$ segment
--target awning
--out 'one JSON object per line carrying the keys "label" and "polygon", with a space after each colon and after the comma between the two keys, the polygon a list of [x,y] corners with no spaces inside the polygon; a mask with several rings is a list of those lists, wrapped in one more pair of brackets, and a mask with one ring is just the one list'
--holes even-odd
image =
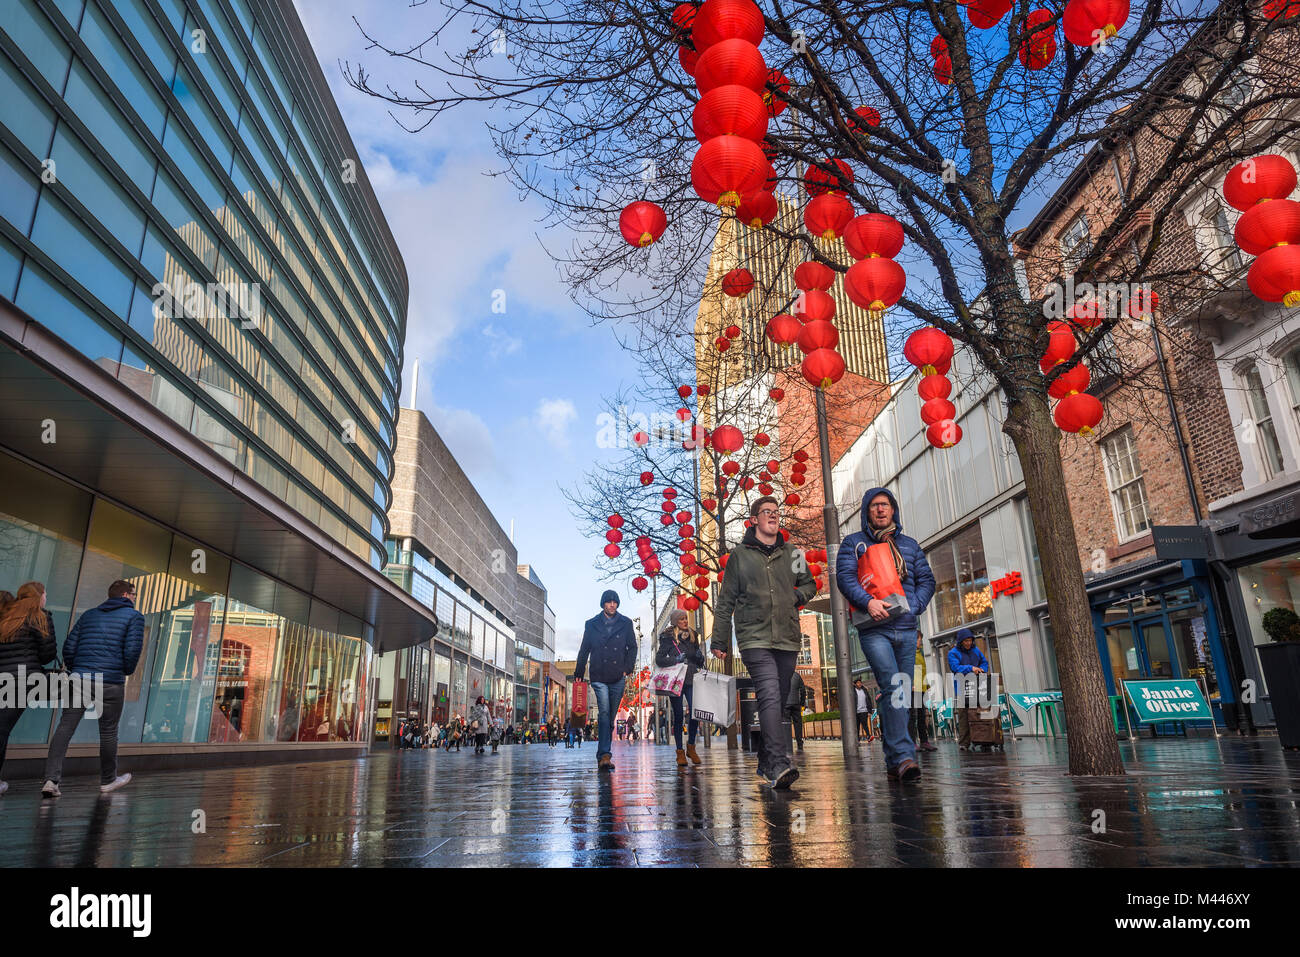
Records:
{"label": "awning", "polygon": [[[431,611],[208,447],[96,363],[0,299],[0,446],[74,481],[181,534],[316,597],[375,627],[376,650],[388,651],[420,643],[434,636],[438,627]],[[56,442],[42,443],[43,421],[56,422]]]}

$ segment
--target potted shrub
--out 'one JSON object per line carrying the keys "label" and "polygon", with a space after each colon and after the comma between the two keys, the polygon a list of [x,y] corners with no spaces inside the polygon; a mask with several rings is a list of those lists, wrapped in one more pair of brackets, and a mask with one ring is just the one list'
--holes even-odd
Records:
{"label": "potted shrub", "polygon": [[1263,616],[1263,627],[1270,640],[1270,644],[1257,646],[1257,651],[1268,689],[1281,744],[1285,749],[1300,749],[1300,616],[1288,608],[1273,608]]}

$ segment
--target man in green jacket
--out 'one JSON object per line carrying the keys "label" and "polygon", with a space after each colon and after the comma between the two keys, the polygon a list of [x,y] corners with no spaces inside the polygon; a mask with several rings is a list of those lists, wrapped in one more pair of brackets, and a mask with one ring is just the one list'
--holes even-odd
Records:
{"label": "man in green jacket", "polygon": [[783,734],[782,717],[802,639],[798,621],[798,607],[815,597],[816,587],[801,552],[787,546],[779,533],[780,511],[776,498],[767,495],[752,503],[750,513],[754,520],[740,544],[729,555],[715,611],[711,650],[720,659],[730,652],[733,622],[741,658],[753,680],[756,692],[762,740],[758,772],[775,789],[787,789],[799,776],[789,753],[788,735]]}

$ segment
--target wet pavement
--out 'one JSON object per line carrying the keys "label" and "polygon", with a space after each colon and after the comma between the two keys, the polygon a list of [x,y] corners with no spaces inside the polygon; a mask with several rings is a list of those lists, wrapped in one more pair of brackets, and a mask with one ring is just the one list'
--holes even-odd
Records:
{"label": "wet pavement", "polygon": [[719,738],[699,768],[677,769],[671,747],[615,742],[613,775],[597,775],[594,744],[572,749],[514,745],[492,754],[379,751],[364,759],[266,767],[147,773],[116,794],[100,798],[95,776],[68,778],[62,798],[42,801],[36,781],[15,781],[0,802],[0,866],[192,867],[449,866],[1024,866],[1251,866],[1300,864],[1300,755],[1283,753],[1275,738],[1146,740],[1121,747],[1130,772],[1125,778],[1078,780],[1067,778],[1064,740],[1009,741],[1006,753],[959,753],[951,740],[923,758],[924,776],[918,784],[900,785],[886,779],[878,743],[857,770],[846,771],[838,741],[809,742],[798,762],[803,776],[788,793],[760,788],[752,755],[727,750]]}

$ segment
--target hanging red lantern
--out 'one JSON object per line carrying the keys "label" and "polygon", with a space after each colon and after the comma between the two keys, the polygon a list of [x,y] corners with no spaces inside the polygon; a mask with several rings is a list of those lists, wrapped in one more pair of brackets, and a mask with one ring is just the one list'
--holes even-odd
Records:
{"label": "hanging red lantern", "polygon": [[781,71],[774,69],[769,71],[768,82],[762,94],[762,99],[769,116],[774,117],[778,116],[787,108],[786,95],[789,91],[791,85],[789,80]]}
{"label": "hanging red lantern", "polygon": [[766,495],[772,494],[773,488],[769,483],[765,482],[759,485],[759,489],[761,494]]}
{"label": "hanging red lantern", "polygon": [[[808,564],[808,573],[815,578],[819,578],[821,575],[823,570],[820,565],[814,564]],[[806,555],[806,558],[811,558],[812,553],[811,552]]]}
{"label": "hanging red lantern", "polygon": [[1128,303],[1128,311],[1130,316],[1136,319],[1151,316],[1159,303],[1159,296],[1154,290],[1144,289],[1138,289]]}
{"label": "hanging red lantern", "polygon": [[1065,7],[1062,22],[1064,36],[1069,43],[1081,47],[1088,47],[1099,39],[1108,40],[1116,35],[1126,22],[1130,11],[1130,0],[1069,0]]}
{"label": "hanging red lantern", "polygon": [[814,197],[805,208],[804,217],[805,226],[812,235],[820,239],[831,240],[838,238],[854,215],[854,209],[850,201],[841,193],[824,193]]}
{"label": "hanging red lantern", "polygon": [[1281,303],[1290,309],[1300,304],[1300,245],[1280,245],[1269,249],[1258,256],[1248,273],[1247,282],[1252,292],[1261,300]]}
{"label": "hanging red lantern", "polygon": [[710,386],[706,384],[699,384],[696,389],[698,396],[702,398],[707,396],[710,392]]}
{"label": "hanging red lantern", "polygon": [[671,516],[676,507],[672,500],[665,500],[661,505],[661,510]]}
{"label": "hanging red lantern", "polygon": [[948,419],[932,423],[926,430],[927,441],[936,448],[945,449],[954,446],[960,442],[962,435],[962,429],[954,420]]}
{"label": "hanging red lantern", "polygon": [[791,468],[791,474],[800,474],[806,472],[808,467],[806,461],[797,461]]}
{"label": "hanging red lantern", "polygon": [[946,53],[936,57],[932,70],[933,76],[937,83],[946,86],[952,84],[952,64],[951,59]]}
{"label": "hanging red lantern", "polygon": [[638,576],[633,579],[631,584],[635,591],[639,592],[643,591],[647,588],[649,583],[645,577]]}
{"label": "hanging red lantern", "polygon": [[677,410],[676,415],[679,420],[684,423],[690,420],[691,416],[691,412],[689,408],[683,407]]}
{"label": "hanging red lantern", "polygon": [[733,84],[748,88],[761,98],[767,79],[767,67],[757,46],[740,39],[730,39],[714,45],[701,53],[695,65],[695,77],[697,88],[701,95],[723,86]]}
{"label": "hanging red lantern", "polygon": [[707,498],[702,500],[701,504],[705,511],[710,512],[715,511],[717,504],[716,500],[711,498]]}
{"label": "hanging red lantern", "polygon": [[736,38],[755,45],[760,43],[764,34],[765,23],[762,13],[752,0],[706,0],[696,11],[692,26],[692,35],[696,48],[703,51],[721,42]]}
{"label": "hanging red lantern", "polygon": [[765,190],[759,190],[744,197],[735,212],[737,219],[749,227],[757,229],[767,225],[775,219],[778,212],[778,205],[773,194]]}
{"label": "hanging red lantern", "polygon": [[793,459],[798,463],[806,463],[810,458],[809,453],[802,449],[796,451],[793,455]]}
{"label": "hanging red lantern", "polygon": [[1261,201],[1286,199],[1295,189],[1297,184],[1296,170],[1286,158],[1277,154],[1264,154],[1241,162],[1231,168],[1225,178],[1223,191],[1226,202],[1244,213]]}
{"label": "hanging red lantern", "polygon": [[693,526],[689,524],[686,524],[679,527],[678,532],[680,538],[687,539],[691,539],[693,536],[695,531]]}
{"label": "hanging red lantern", "polygon": [[684,525],[690,522],[692,516],[690,512],[685,510],[683,510],[676,513],[675,517],[677,524]]}
{"label": "hanging red lantern", "polygon": [[633,246],[645,247],[658,240],[666,228],[666,216],[661,207],[650,201],[635,201],[623,209],[620,215],[619,228],[624,239]]}
{"label": "hanging red lantern", "polygon": [[874,257],[893,259],[898,255],[904,244],[904,233],[901,224],[891,216],[878,213],[864,213],[853,218],[844,229],[843,238],[847,249],[851,256],[858,260]]}
{"label": "hanging red lantern", "polygon": [[709,579],[707,575],[698,575],[694,582],[697,588],[704,589],[708,587],[709,583]]}
{"label": "hanging red lantern", "polygon": [[685,74],[694,78],[699,58],[698,52],[686,46],[681,46],[678,50],[678,56],[679,64]]}
{"label": "hanging red lantern", "polygon": [[697,8],[696,4],[683,2],[678,4],[674,9],[672,15],[672,21],[679,31],[683,33],[690,31],[697,12]]}
{"label": "hanging red lantern", "polygon": [[687,385],[680,385],[677,391],[680,397],[684,400],[690,397],[693,391],[691,386]]}
{"label": "hanging red lantern", "polygon": [[779,402],[783,400],[785,394],[783,389],[779,388],[773,388],[769,390],[769,397],[774,401]]}
{"label": "hanging red lantern", "polygon": [[759,95],[746,87],[730,84],[714,88],[702,96],[694,108],[692,115],[692,129],[697,140],[702,143],[721,135],[734,135],[756,141],[763,139],[767,135],[768,114]]}
{"label": "hanging red lantern", "polygon": [[707,602],[709,596],[707,591],[702,588],[694,592],[694,597],[703,603]]}
{"label": "hanging red lantern", "polygon": [[828,290],[835,280],[835,271],[826,265],[815,261],[805,261],[795,268],[794,275],[795,284],[798,288],[805,291],[817,290],[824,291]]}
{"label": "hanging red lantern", "polygon": [[1300,0],[1265,0],[1261,11],[1265,17],[1271,20],[1280,19],[1289,19],[1300,14]]}
{"label": "hanging red lantern", "polygon": [[1001,19],[1013,6],[1012,0],[973,0],[966,8],[971,25],[979,29],[988,29],[996,25]]}
{"label": "hanging red lantern", "polygon": [[796,486],[802,486],[806,480],[805,474],[801,473],[795,473],[790,476],[789,481],[792,484]]}
{"label": "hanging red lantern", "polygon": [[918,395],[925,401],[938,398],[947,399],[951,392],[951,381],[944,375],[927,375],[922,377],[918,384]]}
{"label": "hanging red lantern", "polygon": [[1049,368],[1067,360],[1074,355],[1077,345],[1073,331],[1068,323],[1059,320],[1048,323],[1047,327],[1049,334],[1049,342],[1040,364],[1048,364]]}
{"label": "hanging red lantern", "polygon": [[946,41],[940,36],[935,36],[932,40],[929,50],[932,58],[936,58],[941,55],[948,54],[948,47]]}
{"label": "hanging red lantern", "polygon": [[638,431],[632,436],[633,443],[639,447],[644,447],[649,444],[650,438],[646,432],[642,431]]}
{"label": "hanging red lantern", "polygon": [[815,197],[832,192],[843,191],[854,182],[854,175],[851,168],[844,160],[826,158],[821,161],[821,165],[833,167],[832,172],[815,165],[810,165],[805,174],[804,183],[809,195]]}
{"label": "hanging red lantern", "polygon": [[766,483],[772,481],[773,476],[766,470],[764,470],[759,472],[759,480]]}
{"label": "hanging red lantern", "polygon": [[692,552],[696,549],[696,544],[694,540],[689,538],[682,540],[679,544],[679,548],[684,552]]}
{"label": "hanging red lantern", "polygon": [[767,462],[767,470],[773,475],[779,474],[780,469],[780,462],[774,459]]}
{"label": "hanging red lantern", "polygon": [[836,309],[835,302],[832,296],[825,292],[817,290],[811,290],[802,293],[796,300],[794,307],[795,315],[799,321],[805,323],[815,321],[829,321],[834,317]]}
{"label": "hanging red lantern", "polygon": [[610,528],[605,535],[607,541],[613,544],[619,544],[622,540],[622,532],[615,528]]}
{"label": "hanging red lantern", "polygon": [[741,449],[744,442],[743,434],[740,429],[732,425],[721,425],[715,429],[710,438],[710,442],[715,452],[725,455],[729,455]]}
{"label": "hanging red lantern", "polygon": [[618,558],[621,553],[621,549],[619,545],[613,544],[612,543],[605,546],[603,550],[605,555],[609,558],[612,559]]}
{"label": "hanging red lantern", "polygon": [[922,421],[928,426],[936,422],[955,418],[956,412],[955,406],[949,400],[941,398],[934,398],[923,403],[921,410]]}
{"label": "hanging red lantern", "polygon": [[763,432],[757,432],[754,438],[754,443],[761,447],[765,447],[770,444],[771,439],[769,435]]}
{"label": "hanging red lantern", "polygon": [[752,490],[755,485],[755,480],[751,477],[747,476],[740,480],[741,487],[746,491]]}
{"label": "hanging red lantern", "polygon": [[654,477],[652,472],[647,471],[640,473],[640,484],[647,486],[653,482]]}
{"label": "hanging red lantern", "polygon": [[616,513],[608,517],[607,521],[608,525],[615,529],[620,529],[624,526],[625,522],[623,518],[620,514]]}
{"label": "hanging red lantern", "polygon": [[1234,231],[1234,239],[1244,252],[1256,256],[1275,246],[1282,244],[1292,245],[1300,243],[1300,202],[1284,199],[1276,199],[1271,201],[1259,203],[1247,209],[1239,219]]}
{"label": "hanging red lantern", "polygon": [[752,140],[730,135],[722,135],[714,138],[703,144],[696,154],[692,164],[692,182],[697,193],[704,200],[722,207],[733,208],[739,205],[742,196],[758,190],[766,174],[767,164],[760,149]]}
{"label": "hanging red lantern", "polygon": [[774,343],[780,345],[791,345],[797,340],[801,327],[799,322],[793,317],[782,313],[769,321],[766,330],[767,337]]}
{"label": "hanging red lantern", "polygon": [[1085,392],[1090,383],[1090,372],[1081,361],[1073,367],[1059,374],[1048,387],[1048,395],[1055,399],[1065,399],[1069,394]]}
{"label": "hanging red lantern", "polygon": [[911,333],[905,343],[903,354],[905,359],[927,376],[945,373],[938,371],[941,366],[946,371],[950,364],[954,351],[953,341],[947,334],[934,327],[926,326]]}
{"label": "hanging red lantern", "polygon": [[816,388],[825,389],[838,382],[845,372],[844,359],[833,349],[819,349],[807,355],[801,365],[801,371],[805,379]]}
{"label": "hanging red lantern", "polygon": [[661,516],[661,524],[668,526],[674,524],[673,517],[670,513],[666,513]]}
{"label": "hanging red lantern", "polygon": [[820,320],[805,324],[798,335],[797,343],[801,351],[806,355],[820,349],[834,349],[838,345],[839,335],[833,324],[828,321]]}
{"label": "hanging red lantern", "polygon": [[683,600],[683,605],[686,610],[691,611],[697,610],[700,606],[700,601],[694,597],[688,597]]}
{"label": "hanging red lantern", "polygon": [[733,324],[728,326],[724,331],[726,338],[734,340],[740,337],[741,333],[739,326]]}
{"label": "hanging red lantern", "polygon": [[1086,393],[1076,393],[1063,399],[1057,404],[1054,414],[1055,421],[1059,428],[1066,432],[1085,435],[1090,434],[1103,418],[1104,411],[1099,399]]}
{"label": "hanging red lantern", "polygon": [[672,500],[676,498],[679,492],[673,487],[666,487],[663,491],[663,497],[668,500]]}
{"label": "hanging red lantern", "polygon": [[715,344],[716,349],[720,352],[725,352],[731,347],[731,340],[724,336],[716,339]]}
{"label": "hanging red lantern", "polygon": [[902,267],[892,259],[879,257],[860,260],[849,267],[844,278],[844,290],[852,302],[865,309],[871,318],[880,318],[886,309],[899,301],[906,287],[906,275]]}
{"label": "hanging red lantern", "polygon": [[792,491],[785,496],[784,503],[787,506],[795,506],[799,504],[801,500],[800,495]]}
{"label": "hanging red lantern", "polygon": [[1052,12],[1044,8],[1039,8],[1028,13],[1025,23],[1026,38],[1019,47],[1018,56],[1020,61],[1028,70],[1035,71],[1046,68],[1053,61],[1056,51],[1055,31],[1053,26],[1039,26],[1052,20],[1053,16]]}
{"label": "hanging red lantern", "polygon": [[851,132],[859,132],[865,135],[869,135],[869,128],[879,127],[881,120],[879,111],[869,106],[864,105],[856,108],[854,112],[861,121],[862,125],[850,119],[846,122]]}
{"label": "hanging red lantern", "polygon": [[1101,325],[1105,317],[1102,305],[1096,301],[1085,302],[1073,304],[1068,311],[1069,318],[1082,329],[1090,331]]}
{"label": "hanging red lantern", "polygon": [[728,460],[723,463],[721,468],[722,472],[728,476],[734,476],[740,471],[740,467],[739,463],[733,460]]}
{"label": "hanging red lantern", "polygon": [[755,283],[753,275],[747,268],[736,268],[725,274],[722,280],[722,290],[727,296],[735,298],[747,295],[753,288]]}

